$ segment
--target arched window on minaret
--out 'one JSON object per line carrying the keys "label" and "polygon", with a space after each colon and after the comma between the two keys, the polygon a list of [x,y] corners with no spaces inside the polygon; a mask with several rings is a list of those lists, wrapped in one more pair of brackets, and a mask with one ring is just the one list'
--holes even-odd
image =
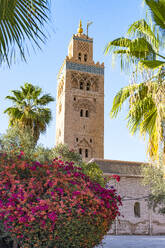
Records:
{"label": "arched window on minaret", "polygon": [[80,117],[83,117],[83,109],[81,109],[80,112]]}
{"label": "arched window on minaret", "polygon": [[90,111],[86,110],[85,115],[87,117],[89,117],[89,112]]}
{"label": "arched window on minaret", "polygon": [[90,89],[90,83],[88,81],[86,85],[86,90],[89,91]]}
{"label": "arched window on minaret", "polygon": [[84,61],[87,62],[87,54],[84,54]]}
{"label": "arched window on minaret", "polygon": [[80,88],[82,91],[84,87],[84,83],[82,82],[80,82]]}
{"label": "arched window on minaret", "polygon": [[85,157],[88,158],[88,149],[85,149]]}
{"label": "arched window on minaret", "polygon": [[81,53],[78,53],[78,60],[81,61]]}

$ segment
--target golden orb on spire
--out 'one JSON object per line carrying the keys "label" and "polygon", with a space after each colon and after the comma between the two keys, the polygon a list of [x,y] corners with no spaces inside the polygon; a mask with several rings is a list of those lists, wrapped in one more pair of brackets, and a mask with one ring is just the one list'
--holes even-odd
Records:
{"label": "golden orb on spire", "polygon": [[80,19],[80,21],[78,29],[78,33],[81,34],[83,33],[82,23]]}

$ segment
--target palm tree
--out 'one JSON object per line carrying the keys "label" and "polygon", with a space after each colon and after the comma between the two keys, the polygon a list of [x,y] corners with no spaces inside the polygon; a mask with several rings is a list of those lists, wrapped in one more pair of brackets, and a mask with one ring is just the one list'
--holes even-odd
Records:
{"label": "palm tree", "polygon": [[10,67],[12,61],[15,61],[15,58],[18,52],[22,60],[26,60],[26,54],[28,51],[27,47],[29,47],[29,43],[36,46],[40,47],[39,45],[39,41],[44,42],[46,37],[43,31],[44,26],[48,21],[48,16],[50,9],[50,5],[49,7],[50,0],[7,0],[0,0],[0,65],[6,61]]}
{"label": "palm tree", "polygon": [[[134,83],[120,90],[116,95],[113,102],[113,106],[111,112],[111,117],[115,118],[121,109],[123,104],[127,100],[129,100],[129,111],[127,116],[128,120],[128,126],[132,134],[140,130],[141,134],[144,135],[148,134],[149,138],[148,147],[150,158],[154,159],[158,159],[161,146],[163,143],[165,155],[164,119],[165,121],[165,58],[159,51],[162,45],[164,36],[163,29],[165,32],[165,1],[147,0],[144,2],[149,6],[155,25],[149,25],[145,19],[133,23],[128,30],[126,39],[125,37],[116,39],[108,43],[105,50],[105,53],[113,52],[114,55],[119,55],[121,59],[121,68],[125,69],[133,65],[133,77],[135,78]],[[141,83],[141,75],[145,75],[145,80]],[[137,72],[141,73],[140,77]]]}
{"label": "palm tree", "polygon": [[43,94],[45,95],[40,96],[42,92],[42,89],[29,83],[25,83],[24,86],[25,87],[21,86],[21,90],[14,90],[10,91],[12,92],[14,96],[6,96],[6,98],[13,101],[14,105],[14,106],[8,108],[3,112],[8,114],[10,119],[9,120],[9,125],[14,126],[14,125],[18,125],[23,129],[28,127],[31,131],[35,141],[36,144],[39,138],[40,134],[40,133],[44,133],[46,130],[46,128],[52,118],[50,109],[45,107],[50,102],[54,101],[54,98],[48,94]]}

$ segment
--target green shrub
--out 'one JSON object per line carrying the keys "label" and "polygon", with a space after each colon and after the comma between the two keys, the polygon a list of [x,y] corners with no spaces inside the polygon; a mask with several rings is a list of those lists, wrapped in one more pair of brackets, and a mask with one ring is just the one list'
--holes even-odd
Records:
{"label": "green shrub", "polygon": [[64,144],[59,144],[54,148],[52,150],[52,158],[56,158],[57,157],[61,159],[66,162],[74,162],[75,167],[76,166],[80,166],[82,162],[82,159],[79,153],[78,153],[74,150],[73,149],[69,149],[68,145]]}
{"label": "green shrub", "polygon": [[29,128],[20,129],[18,125],[14,125],[16,126],[10,127],[8,128],[5,134],[2,135],[0,139],[1,148],[1,152],[2,151],[10,155],[16,155],[20,153],[20,151],[24,151],[25,155],[30,158],[34,152],[35,146],[35,142],[33,137]]}
{"label": "green shrub", "polygon": [[144,175],[143,184],[150,188],[150,194],[148,199],[149,207],[153,208],[154,211],[157,211],[162,214],[165,215],[165,165],[163,161],[163,159],[156,163],[151,163],[147,165],[143,165],[142,168],[142,174]]}
{"label": "green shrub", "polygon": [[105,187],[106,183],[106,179],[104,177],[103,172],[95,162],[91,162],[93,163],[82,163],[81,166],[83,173],[90,177],[91,180],[98,183],[103,187]]}

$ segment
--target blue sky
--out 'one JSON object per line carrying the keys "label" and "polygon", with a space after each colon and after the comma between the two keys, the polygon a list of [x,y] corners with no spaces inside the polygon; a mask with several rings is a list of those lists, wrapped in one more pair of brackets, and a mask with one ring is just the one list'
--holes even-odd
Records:
{"label": "blue sky", "polygon": [[[42,51],[38,50],[35,52],[31,51],[30,56],[27,60],[27,63],[21,62],[14,65],[10,69],[5,66],[0,67],[0,112],[1,118],[0,133],[4,133],[8,126],[8,116],[2,112],[11,105],[10,101],[5,99],[5,96],[10,94],[10,90],[17,89],[26,82],[30,82],[35,85],[42,87],[45,93],[51,93],[56,99],[57,78],[57,74],[64,59],[67,54],[68,44],[73,34],[77,32],[79,20],[81,19],[85,31],[87,21],[94,21],[90,27],[88,35],[94,39],[94,58],[95,62],[99,61],[105,63],[105,138],[104,147],[105,158],[109,159],[137,161],[146,161],[146,146],[143,139],[138,135],[132,137],[127,128],[127,123],[125,119],[127,111],[127,105],[116,120],[110,119],[109,114],[112,104],[113,98],[118,90],[129,83],[129,75],[121,71],[119,62],[112,68],[112,60],[110,56],[104,56],[104,49],[107,42],[125,35],[127,29],[130,24],[144,16],[144,10],[142,6],[142,0],[56,0],[52,0],[51,13],[51,22],[48,26],[49,38],[45,45],[42,45]],[[49,126],[45,135],[41,135],[39,142],[48,147],[54,146],[55,142],[55,114],[56,102],[49,104],[53,114],[53,119]]]}

